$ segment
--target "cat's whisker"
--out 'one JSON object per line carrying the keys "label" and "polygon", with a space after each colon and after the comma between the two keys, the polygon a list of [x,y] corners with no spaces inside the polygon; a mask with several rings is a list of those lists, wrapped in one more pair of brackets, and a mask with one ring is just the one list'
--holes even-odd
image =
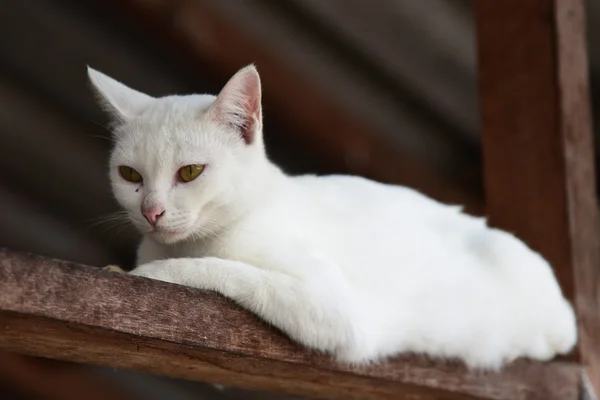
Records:
{"label": "cat's whisker", "polygon": [[129,214],[127,211],[120,210],[98,217],[90,219],[89,222],[90,222],[86,228],[88,230],[100,229],[103,232],[107,232],[111,231],[117,234],[122,233],[125,229],[130,229],[134,230],[135,228],[132,224]]}
{"label": "cat's whisker", "polygon": [[131,225],[124,221],[122,222],[118,222],[113,224],[101,226],[101,227],[96,229],[101,229],[104,233],[108,232],[112,232],[116,234],[122,233],[125,230],[131,230],[135,229]]}
{"label": "cat's whisker", "polygon": [[201,227],[197,227],[195,231],[193,231],[193,234],[196,235],[205,242],[206,240],[211,238],[212,237],[217,237],[222,238],[218,233],[204,226],[199,226]]}
{"label": "cat's whisker", "polygon": [[120,212],[111,213],[97,217],[88,219],[87,222],[91,228],[95,226],[116,221],[123,221],[127,220],[127,215]]}
{"label": "cat's whisker", "polygon": [[209,231],[209,236],[214,237],[221,239],[223,239],[225,238],[218,233],[213,231]]}
{"label": "cat's whisker", "polygon": [[197,232],[193,231],[195,232],[192,232],[192,237],[195,244],[196,242],[196,240],[199,239],[204,243],[206,243],[206,239],[202,235]]}
{"label": "cat's whisker", "polygon": [[89,122],[104,129],[105,131],[109,133],[109,135],[108,136],[96,135],[91,135],[94,136],[101,137],[112,142],[116,142],[113,136],[113,131],[110,127],[99,122],[98,121],[88,120],[88,122]]}
{"label": "cat's whisker", "polygon": [[95,138],[97,138],[105,140],[111,142],[115,143],[114,142],[111,138],[103,135],[93,134],[89,134],[88,136]]}

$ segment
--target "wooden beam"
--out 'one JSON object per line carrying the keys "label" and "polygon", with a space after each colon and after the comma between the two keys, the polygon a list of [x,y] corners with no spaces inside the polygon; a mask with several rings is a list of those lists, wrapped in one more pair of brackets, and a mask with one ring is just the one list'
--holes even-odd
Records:
{"label": "wooden beam", "polygon": [[59,363],[48,360],[42,360],[10,353],[0,353],[0,383],[4,382],[6,386],[31,398],[55,399],[60,400],[79,400],[83,399],[90,400],[135,400],[136,398],[128,394],[117,385],[91,373],[79,365]]}
{"label": "wooden beam", "polygon": [[138,370],[176,377],[220,383],[227,385],[329,399],[454,399],[559,400],[578,399],[581,369],[577,364],[558,361],[545,364],[520,361],[500,373],[484,373],[468,372],[461,366],[450,364],[438,364],[416,357],[402,357],[386,363],[367,366],[350,366],[333,363],[328,357],[312,354],[299,348],[285,337],[227,299],[217,294],[122,274],[117,274],[75,264],[1,250],[0,255],[0,349],[58,359]]}
{"label": "wooden beam", "polygon": [[382,181],[410,186],[442,201],[465,205],[468,211],[479,215],[483,210],[481,194],[471,187],[452,181],[441,172],[377,134],[377,128],[351,113],[329,94],[262,43],[252,34],[233,24],[209,1],[184,0],[176,2],[165,0],[144,1],[132,0],[119,1],[114,0],[113,4],[146,26],[164,41],[165,37],[182,50],[188,60],[213,73],[215,77],[224,82],[238,69],[251,62],[256,63],[262,78],[265,107],[273,115],[281,116],[294,135],[337,170],[365,176]]}
{"label": "wooden beam", "polygon": [[580,353],[596,389],[600,394],[600,256],[598,242],[598,218],[594,171],[594,162],[588,84],[588,68],[585,38],[585,14],[583,0],[503,0],[475,2],[478,37],[480,84],[482,102],[487,213],[493,224],[514,232],[546,257],[554,267],[564,292],[575,301],[580,323]]}

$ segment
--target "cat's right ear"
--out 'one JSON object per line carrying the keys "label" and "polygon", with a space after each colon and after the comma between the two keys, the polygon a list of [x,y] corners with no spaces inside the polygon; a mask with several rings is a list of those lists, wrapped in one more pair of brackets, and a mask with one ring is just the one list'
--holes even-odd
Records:
{"label": "cat's right ear", "polygon": [[116,80],[88,66],[87,69],[89,78],[99,98],[101,103],[116,120],[120,122],[125,122],[140,113],[153,99],[152,97],[130,88]]}

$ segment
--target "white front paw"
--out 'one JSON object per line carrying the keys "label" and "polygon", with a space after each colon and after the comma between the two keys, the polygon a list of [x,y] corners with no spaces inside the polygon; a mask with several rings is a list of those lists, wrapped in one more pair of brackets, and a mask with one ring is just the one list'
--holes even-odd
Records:
{"label": "white front paw", "polygon": [[131,276],[132,275],[143,277],[167,282],[174,283],[174,282],[165,263],[159,260],[144,264],[139,266],[130,272]]}

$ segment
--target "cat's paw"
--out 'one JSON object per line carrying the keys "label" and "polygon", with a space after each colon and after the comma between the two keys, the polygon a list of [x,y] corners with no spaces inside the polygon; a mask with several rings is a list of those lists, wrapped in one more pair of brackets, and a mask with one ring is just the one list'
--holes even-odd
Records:
{"label": "cat's paw", "polygon": [[171,283],[175,283],[169,271],[164,262],[160,261],[155,261],[138,266],[130,272],[130,275],[138,276],[147,278]]}
{"label": "cat's paw", "polygon": [[577,325],[574,311],[568,302],[562,298],[554,301],[541,301],[537,303],[520,305],[520,310],[514,311],[513,315],[521,314],[519,318],[503,318],[498,324],[485,334],[467,343],[461,341],[459,354],[471,369],[497,370],[514,361],[523,358],[543,362],[551,360],[559,355],[566,355],[574,348],[577,341]]}
{"label": "cat's paw", "polygon": [[517,358],[523,357],[542,362],[549,361],[559,355],[565,355],[571,352],[577,343],[577,324],[575,314],[572,307],[566,300],[563,299],[554,306],[547,307],[546,313],[540,308],[540,315],[545,314],[541,318],[537,319],[536,322],[514,332],[518,332],[513,338],[514,342],[509,347],[509,351],[504,354],[503,360],[502,364],[507,364]]}
{"label": "cat's paw", "polygon": [[109,265],[102,268],[102,269],[106,271],[113,272],[122,273],[126,273],[126,271],[116,265]]}
{"label": "cat's paw", "polygon": [[578,338],[577,329],[577,322],[575,313],[572,307],[566,300],[562,300],[558,306],[553,308],[549,314],[549,322],[543,332],[536,346],[532,350],[532,357],[542,360],[551,358],[557,355],[563,355],[567,354],[575,347]]}
{"label": "cat's paw", "polygon": [[568,354],[574,347],[577,341],[577,321],[572,307],[563,295],[550,265],[542,256],[529,248],[521,241],[509,233],[493,230],[486,237],[485,245],[480,253],[481,259],[498,273],[498,282],[503,282],[502,292],[506,296],[503,300],[504,307],[513,308],[509,315],[499,321],[503,323],[494,328],[494,332],[502,332],[502,339],[497,341],[503,361],[509,361],[515,358],[525,357],[540,361],[547,361],[558,355]]}

